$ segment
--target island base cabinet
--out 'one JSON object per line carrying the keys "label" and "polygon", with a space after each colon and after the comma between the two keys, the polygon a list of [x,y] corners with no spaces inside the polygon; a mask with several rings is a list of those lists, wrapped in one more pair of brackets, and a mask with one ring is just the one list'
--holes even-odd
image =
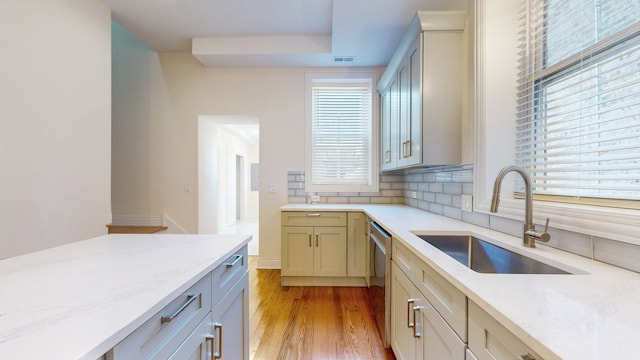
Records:
{"label": "island base cabinet", "polygon": [[248,281],[247,247],[243,246],[217,266],[213,271],[205,275],[195,284],[178,296],[146,322],[104,355],[105,360],[145,360],[224,359],[240,360],[249,358]]}
{"label": "island base cabinet", "polygon": [[149,359],[167,359],[202,321],[210,318],[212,290],[211,286],[212,280],[211,274],[207,275],[186,291],[177,297],[169,304],[122,341],[106,354],[106,360]]}
{"label": "island base cabinet", "polygon": [[169,358],[171,360],[207,360],[212,359],[210,349],[209,343],[211,339],[211,324],[209,318],[205,318],[198,326]]}
{"label": "island base cabinet", "polygon": [[469,319],[468,317],[469,348],[475,357],[479,360],[510,359],[527,359],[544,360],[513,334],[504,327],[472,301],[468,301],[468,307]]}
{"label": "island base cabinet", "polygon": [[221,300],[213,306],[212,315],[212,323],[211,330],[213,337],[211,344],[213,355],[212,359],[220,359],[237,360],[249,358],[249,329],[248,308],[249,304],[248,289],[248,273],[246,273]]}

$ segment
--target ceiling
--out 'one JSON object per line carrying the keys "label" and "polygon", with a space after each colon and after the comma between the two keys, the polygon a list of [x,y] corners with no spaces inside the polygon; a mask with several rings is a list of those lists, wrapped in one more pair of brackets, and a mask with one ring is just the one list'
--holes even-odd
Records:
{"label": "ceiling", "polygon": [[[159,52],[190,52],[205,66],[210,67],[301,66],[383,66],[388,63],[403,33],[418,10],[464,10],[468,0],[103,0],[112,10],[113,19],[151,48]],[[335,61],[336,56],[344,61]]]}

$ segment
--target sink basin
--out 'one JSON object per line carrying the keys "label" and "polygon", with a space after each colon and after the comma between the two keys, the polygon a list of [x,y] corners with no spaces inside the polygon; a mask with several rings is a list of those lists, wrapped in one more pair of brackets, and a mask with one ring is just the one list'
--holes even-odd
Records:
{"label": "sink basin", "polygon": [[484,273],[515,274],[571,274],[568,272],[557,268],[503,248],[472,236],[447,235],[443,236],[437,235],[417,235],[422,239],[445,253],[464,265],[477,272]]}

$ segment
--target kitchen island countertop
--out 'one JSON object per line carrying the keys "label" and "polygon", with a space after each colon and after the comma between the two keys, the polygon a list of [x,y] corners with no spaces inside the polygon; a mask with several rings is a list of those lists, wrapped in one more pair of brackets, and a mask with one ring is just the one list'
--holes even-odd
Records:
{"label": "kitchen island countertop", "polygon": [[106,235],[11,258],[0,260],[0,359],[97,359],[154,315],[176,297],[224,261],[229,255],[243,247],[252,237],[248,235],[186,235],[155,234],[151,235]]}
{"label": "kitchen island countertop", "polygon": [[[281,211],[362,211],[379,223],[397,240],[412,249],[418,257],[429,265],[545,359],[602,359],[636,359],[640,353],[640,274],[609,265],[542,245],[532,249],[524,248],[521,244],[521,238],[509,235],[407,206],[399,205],[337,204],[290,204],[281,207]],[[419,238],[416,234],[454,234],[475,236],[573,273],[569,275],[482,274],[473,271]]]}

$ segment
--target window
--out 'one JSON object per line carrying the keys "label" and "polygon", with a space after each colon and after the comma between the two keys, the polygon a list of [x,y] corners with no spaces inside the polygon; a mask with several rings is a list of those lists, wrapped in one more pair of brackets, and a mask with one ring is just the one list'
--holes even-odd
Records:
{"label": "window", "polygon": [[516,125],[516,161],[528,170],[532,177],[536,199],[625,208],[640,208],[640,0],[527,0],[523,18],[523,43],[518,84],[518,113]]}
{"label": "window", "polygon": [[306,169],[306,190],[311,191],[351,192],[360,191],[377,191],[378,178],[376,154],[374,141],[375,137],[373,122],[377,108],[373,90],[376,78],[376,73],[357,73],[349,72],[348,74],[322,73],[307,74],[307,88],[308,92],[307,113],[308,119]]}

